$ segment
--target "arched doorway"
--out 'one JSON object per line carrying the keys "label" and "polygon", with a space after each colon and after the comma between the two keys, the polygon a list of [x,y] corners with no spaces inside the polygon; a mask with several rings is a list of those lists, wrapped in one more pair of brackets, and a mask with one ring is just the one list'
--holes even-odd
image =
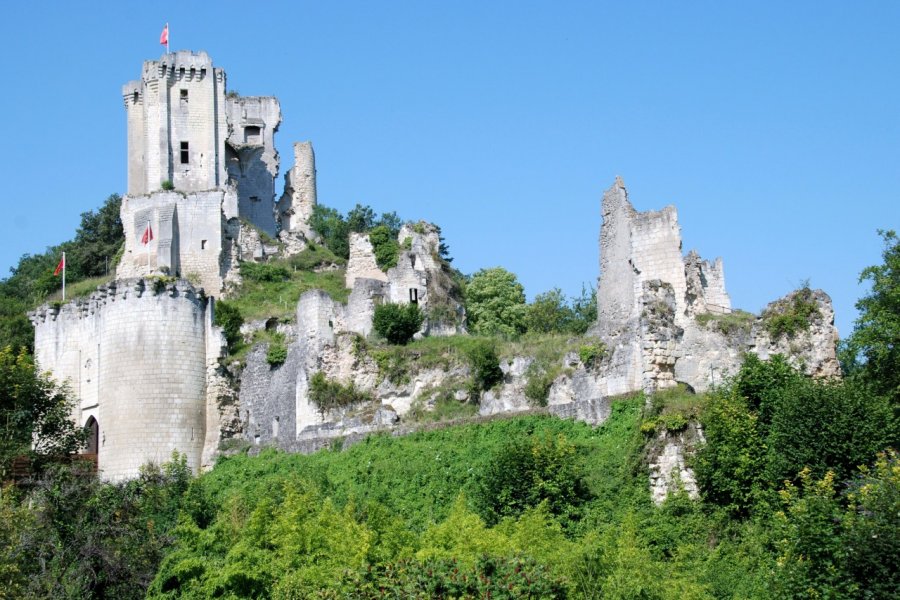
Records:
{"label": "arched doorway", "polygon": [[96,455],[98,453],[99,445],[99,423],[92,415],[85,424],[85,428],[87,432],[87,444],[85,452],[87,454],[92,454]]}

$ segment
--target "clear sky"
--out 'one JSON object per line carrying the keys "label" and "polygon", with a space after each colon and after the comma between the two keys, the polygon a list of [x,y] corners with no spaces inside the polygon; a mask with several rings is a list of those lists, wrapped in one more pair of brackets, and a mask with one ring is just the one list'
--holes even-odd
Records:
{"label": "clear sky", "polygon": [[98,207],[111,192],[125,193],[127,133],[120,85],[140,76],[142,60],[160,58],[159,33],[170,21],[172,49],[206,50],[228,76],[228,87],[246,95],[277,95],[285,118],[277,136],[283,172],[291,166],[293,141],[312,140],[316,151],[319,202],[345,211],[357,203],[439,223],[462,272],[500,265],[517,274],[529,297],[557,286],[572,295],[598,277],[599,202],[603,191],[621,174],[638,211],[677,204],[685,251],[695,248],[707,259],[722,255],[733,305],[755,312],[807,279],[834,298],[840,334],[849,334],[862,287],[856,283],[860,269],[881,261],[877,230],[900,227],[900,2],[487,2],[483,1],[349,2],[130,2],[9,2],[4,7],[3,87],[0,101],[5,141],[0,147],[3,273],[22,256],[73,237],[80,213]]}

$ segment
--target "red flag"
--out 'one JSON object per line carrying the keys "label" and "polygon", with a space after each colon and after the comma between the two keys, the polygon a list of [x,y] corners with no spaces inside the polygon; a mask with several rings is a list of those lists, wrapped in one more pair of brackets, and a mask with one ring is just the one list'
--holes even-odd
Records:
{"label": "red flag", "polygon": [[146,228],[141,239],[141,244],[144,245],[150,244],[148,243],[154,239],[154,238],[151,226],[149,220],[146,227]]}
{"label": "red flag", "polygon": [[65,268],[65,256],[64,254],[60,261],[53,274],[54,276],[58,276],[63,269]]}
{"label": "red flag", "polygon": [[168,46],[168,24],[166,24],[160,36],[160,44]]}

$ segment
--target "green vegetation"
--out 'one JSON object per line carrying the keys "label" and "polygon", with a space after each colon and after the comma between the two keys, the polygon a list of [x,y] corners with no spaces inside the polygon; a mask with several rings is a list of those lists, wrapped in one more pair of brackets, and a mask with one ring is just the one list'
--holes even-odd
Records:
{"label": "green vegetation", "polygon": [[587,344],[582,344],[578,350],[578,355],[581,362],[588,368],[593,366],[607,355],[607,349],[605,344],[601,341],[598,340]]}
{"label": "green vegetation", "polygon": [[[310,219],[310,225],[312,229],[321,235],[327,247],[336,255],[345,259],[349,258],[349,232],[365,232],[380,228],[376,237],[385,235],[391,238],[395,246],[402,222],[395,212],[385,213],[376,219],[375,214],[371,207],[358,204],[344,217],[336,210],[317,203]],[[391,251],[382,249],[382,257],[378,260],[388,260]],[[399,248],[395,248],[393,260],[396,265],[396,252]]]}
{"label": "green vegetation", "polygon": [[323,372],[318,371],[310,379],[308,397],[322,412],[341,407],[347,407],[357,403],[372,400],[371,394],[356,389],[353,383],[346,384],[326,378]]}
{"label": "green vegetation", "polygon": [[214,306],[214,314],[213,323],[217,326],[222,327],[224,335],[230,351],[234,352],[241,340],[240,329],[244,322],[240,312],[233,304],[226,301],[217,301]]}
{"label": "green vegetation", "polygon": [[425,316],[416,304],[405,304],[383,303],[375,307],[373,322],[373,326],[376,332],[383,337],[391,344],[404,345],[408,343],[419,330],[425,320]]}
{"label": "green vegetation", "polygon": [[287,358],[288,351],[286,343],[285,337],[282,333],[273,332],[267,349],[266,360],[271,367],[277,367],[282,365]]}
{"label": "green vegetation", "polygon": [[729,313],[725,314],[705,313],[696,315],[695,319],[699,324],[708,328],[718,330],[726,335],[745,334],[749,334],[752,326],[756,318],[754,314],[741,310],[737,309]]}
{"label": "green vegetation", "polygon": [[[322,289],[337,301],[346,302],[349,292],[345,286],[343,269],[324,271],[319,273],[301,269],[294,264],[309,262],[310,254],[303,253],[299,259],[275,260],[264,263],[241,263],[241,272],[243,281],[234,298],[228,302],[240,311],[245,321],[274,317],[284,320],[292,319],[299,298],[303,293],[312,289]],[[305,251],[321,255],[320,251]]]}
{"label": "green vegetation", "polygon": [[174,183],[170,180],[163,180],[160,185],[161,189],[165,191],[173,191],[175,188]]}
{"label": "green vegetation", "polygon": [[468,348],[466,352],[472,371],[472,392],[477,394],[489,390],[502,381],[503,375],[494,346],[490,342],[480,341]]}
{"label": "green vegetation", "polygon": [[528,333],[567,333],[575,335],[583,335],[597,320],[596,293],[594,289],[583,286],[580,297],[574,297],[567,301],[561,290],[557,288],[536,296],[534,300],[527,308],[526,322]]}
{"label": "green vegetation", "polygon": [[807,330],[813,318],[820,315],[819,307],[807,282],[801,288],[794,292],[791,298],[781,301],[773,307],[765,311],[762,315],[763,324],[772,338],[787,337],[793,337],[799,332]]}
{"label": "green vegetation", "polygon": [[372,245],[378,267],[385,272],[397,264],[400,247],[396,240],[397,232],[393,231],[384,225],[380,225],[373,228],[369,233],[369,238]]}
{"label": "green vegetation", "polygon": [[512,338],[526,332],[526,317],[527,313],[524,290],[515,275],[500,267],[482,269],[473,275],[466,288],[466,303],[470,329],[476,335],[498,335]]}
{"label": "green vegetation", "polygon": [[894,231],[878,231],[884,242],[883,264],[868,267],[862,271],[859,282],[871,281],[871,291],[857,302],[856,308],[860,311],[852,334],[844,343],[841,353],[842,365],[847,373],[871,386],[879,393],[891,396],[896,410],[900,411],[900,239]]}

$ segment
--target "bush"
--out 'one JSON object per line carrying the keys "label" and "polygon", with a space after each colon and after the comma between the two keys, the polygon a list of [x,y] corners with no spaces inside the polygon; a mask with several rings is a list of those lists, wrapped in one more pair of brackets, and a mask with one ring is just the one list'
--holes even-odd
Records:
{"label": "bush", "polygon": [[607,350],[605,345],[601,340],[594,343],[581,345],[578,351],[580,361],[587,367],[593,366],[595,362],[606,356]]}
{"label": "bush", "polygon": [[376,306],[373,319],[373,326],[376,332],[392,344],[405,345],[410,341],[423,324],[425,316],[416,304],[404,304],[385,303]]}
{"label": "bush", "polygon": [[252,281],[263,282],[281,282],[286,281],[291,278],[291,273],[285,266],[281,265],[262,263],[245,262],[240,264],[240,270],[241,276]]}
{"label": "bush", "polygon": [[244,321],[238,309],[225,301],[217,301],[214,306],[214,315],[213,324],[222,328],[229,348],[233,350],[241,339],[240,329]]}
{"label": "bush", "polygon": [[327,378],[323,372],[319,371],[315,373],[309,382],[309,399],[323,412],[331,409],[348,406],[361,402],[371,400],[371,395],[365,392],[356,389],[352,382],[345,385]]}
{"label": "bush", "polygon": [[762,317],[765,328],[772,338],[776,339],[782,336],[792,337],[801,331],[809,329],[811,319],[821,314],[810,287],[806,284],[789,298],[763,313]]}
{"label": "bush", "polygon": [[515,440],[500,448],[487,464],[479,479],[475,501],[481,515],[488,524],[495,524],[505,517],[516,517],[529,508],[533,508],[545,501],[551,513],[564,520],[577,518],[579,508],[589,497],[581,464],[577,459],[575,446],[562,436],[535,440]]}
{"label": "bush", "polygon": [[285,361],[287,357],[288,351],[284,336],[282,333],[274,333],[268,347],[266,358],[268,364],[272,367],[276,367],[282,365]]}
{"label": "bush", "polygon": [[175,188],[174,183],[170,180],[165,180],[161,182],[161,189],[165,191],[173,191]]}
{"label": "bush", "polygon": [[493,345],[488,342],[480,341],[467,350],[467,355],[472,369],[473,383],[473,392],[479,393],[490,389],[499,383],[503,378],[503,373],[499,366],[499,360]]}
{"label": "bush", "polygon": [[397,265],[400,247],[390,229],[384,225],[379,225],[371,230],[369,234],[369,240],[372,245],[378,267],[384,272]]}

